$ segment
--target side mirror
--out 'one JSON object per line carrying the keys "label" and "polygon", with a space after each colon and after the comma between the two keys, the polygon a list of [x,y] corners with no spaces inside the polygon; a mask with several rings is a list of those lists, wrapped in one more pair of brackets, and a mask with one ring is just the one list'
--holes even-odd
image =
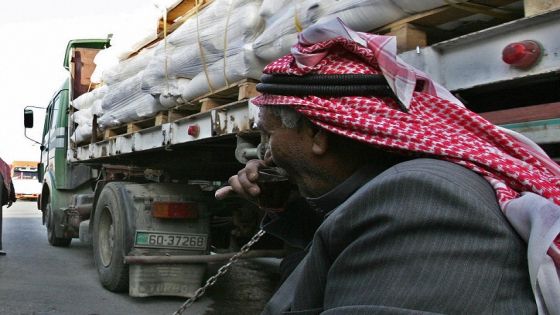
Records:
{"label": "side mirror", "polygon": [[33,128],[34,122],[33,114],[33,110],[29,109],[24,109],[24,124],[25,128]]}

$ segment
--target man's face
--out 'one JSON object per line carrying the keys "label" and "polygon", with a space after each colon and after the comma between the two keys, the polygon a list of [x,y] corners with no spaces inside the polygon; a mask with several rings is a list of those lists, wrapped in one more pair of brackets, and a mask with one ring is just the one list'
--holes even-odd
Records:
{"label": "man's face", "polygon": [[308,127],[296,128],[285,128],[282,124],[281,119],[265,107],[261,107],[259,114],[259,128],[262,134],[268,137],[268,144],[267,157],[273,160],[274,164],[286,170],[290,176],[300,188],[305,185],[306,179],[313,167],[313,157],[311,152],[312,140],[312,136]]}

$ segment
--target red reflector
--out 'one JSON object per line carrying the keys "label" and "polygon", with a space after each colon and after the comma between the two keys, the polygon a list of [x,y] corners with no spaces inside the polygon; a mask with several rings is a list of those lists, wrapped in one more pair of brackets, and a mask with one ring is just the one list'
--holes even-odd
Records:
{"label": "red reflector", "polygon": [[184,219],[193,219],[198,218],[198,208],[196,203],[179,202],[152,202],[152,216],[156,218]]}
{"label": "red reflector", "polygon": [[510,44],[505,47],[502,52],[502,60],[506,63],[515,67],[522,68],[527,68],[533,66],[537,61],[541,55],[541,50],[539,44],[536,42],[531,40],[522,41]]}
{"label": "red reflector", "polygon": [[187,130],[188,135],[189,135],[196,138],[199,134],[200,133],[200,129],[198,125],[192,125],[188,127]]}

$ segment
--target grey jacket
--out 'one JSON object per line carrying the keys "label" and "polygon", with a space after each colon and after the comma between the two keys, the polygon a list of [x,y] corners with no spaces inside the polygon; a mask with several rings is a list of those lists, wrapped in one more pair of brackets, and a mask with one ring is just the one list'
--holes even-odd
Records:
{"label": "grey jacket", "polygon": [[502,215],[493,189],[482,177],[467,169],[449,162],[430,159],[417,159],[396,165],[368,181],[328,215],[316,231],[307,254],[274,295],[265,308],[263,314],[446,314],[536,314],[536,308],[529,281],[526,257],[526,246]]}

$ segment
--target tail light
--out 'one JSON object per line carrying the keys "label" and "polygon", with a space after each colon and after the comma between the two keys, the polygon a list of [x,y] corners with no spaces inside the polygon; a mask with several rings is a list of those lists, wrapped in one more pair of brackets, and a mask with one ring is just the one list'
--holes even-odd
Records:
{"label": "tail light", "polygon": [[532,66],[537,62],[541,55],[541,50],[540,46],[536,41],[530,40],[527,40],[519,42],[511,43],[504,48],[502,52],[502,60],[506,63],[514,67],[521,68],[528,68]]}
{"label": "tail light", "polygon": [[192,202],[152,202],[152,216],[156,218],[175,219],[194,219],[198,218],[198,212],[199,212],[197,204]]}

